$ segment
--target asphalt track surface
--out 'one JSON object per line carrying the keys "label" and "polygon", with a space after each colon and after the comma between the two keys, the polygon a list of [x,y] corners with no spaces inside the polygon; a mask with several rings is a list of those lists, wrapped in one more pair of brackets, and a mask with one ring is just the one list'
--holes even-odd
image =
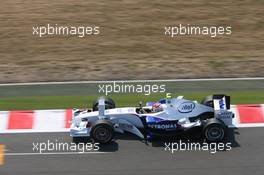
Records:
{"label": "asphalt track surface", "polygon": [[43,133],[21,134],[0,134],[0,144],[6,144],[6,153],[4,165],[0,167],[0,175],[41,175],[45,174],[52,175],[70,175],[105,174],[109,175],[128,174],[142,174],[146,175],[151,174],[193,174],[200,175],[205,174],[238,175],[243,174],[258,175],[263,175],[264,169],[264,143],[263,134],[264,128],[240,128],[235,130],[230,130],[228,141],[232,142],[232,149],[229,151],[221,151],[213,154],[208,151],[177,151],[173,153],[165,150],[163,141],[155,141],[147,145],[133,136],[117,136],[118,139],[107,145],[101,146],[100,152],[107,152],[100,154],[93,154],[43,155],[10,155],[10,153],[26,153],[33,152],[32,142],[47,142],[47,140],[57,140],[70,143],[71,139],[67,133]]}

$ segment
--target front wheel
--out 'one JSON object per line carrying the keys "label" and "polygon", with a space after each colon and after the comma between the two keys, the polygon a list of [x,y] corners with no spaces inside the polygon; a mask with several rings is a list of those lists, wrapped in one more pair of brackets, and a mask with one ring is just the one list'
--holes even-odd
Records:
{"label": "front wheel", "polygon": [[114,133],[113,127],[112,126],[110,122],[106,121],[98,121],[98,123],[97,121],[93,127],[92,126],[91,135],[92,139],[94,139],[94,141],[100,143],[104,144],[109,142],[113,139]]}

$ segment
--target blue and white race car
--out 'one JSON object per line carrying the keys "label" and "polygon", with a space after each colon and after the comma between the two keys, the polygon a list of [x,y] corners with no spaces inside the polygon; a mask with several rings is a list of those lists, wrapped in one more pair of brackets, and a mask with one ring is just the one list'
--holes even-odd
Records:
{"label": "blue and white race car", "polygon": [[185,132],[197,127],[201,128],[205,139],[210,142],[214,142],[223,141],[227,133],[227,128],[232,125],[232,119],[234,115],[230,110],[230,97],[225,95],[212,95],[204,98],[204,100],[200,103],[193,101],[187,100],[180,96],[176,98],[168,98],[162,99],[156,102],[148,102],[146,106],[116,108],[114,101],[108,98],[101,97],[94,102],[92,110],[87,110],[83,111],[78,109],[74,109],[73,112],[70,130],[70,136],[74,138],[83,137],[89,137],[96,142],[103,143],[109,143],[114,137],[114,133],[116,132],[120,133],[129,132],[136,135],[142,139],[147,139],[156,136],[165,136],[176,135],[179,133]]}

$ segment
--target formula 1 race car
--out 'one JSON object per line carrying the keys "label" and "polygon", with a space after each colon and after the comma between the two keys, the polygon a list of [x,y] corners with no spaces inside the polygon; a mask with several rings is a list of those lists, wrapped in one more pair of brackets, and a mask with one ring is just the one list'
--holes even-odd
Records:
{"label": "formula 1 race car", "polygon": [[230,97],[225,95],[212,95],[204,98],[201,103],[194,101],[187,100],[180,96],[176,98],[168,98],[162,99],[156,102],[148,102],[146,106],[142,106],[141,102],[139,107],[133,107],[115,108],[115,104],[113,100],[102,96],[93,103],[93,109],[83,111],[78,109],[74,109],[73,112],[70,130],[70,136],[74,139],[81,137],[90,137],[93,141],[101,143],[109,143],[113,138],[115,132],[123,133],[126,131],[134,134],[143,139],[148,139],[157,136],[168,136],[175,135],[181,132],[185,132],[189,130],[197,127],[202,129],[204,138],[210,142],[218,142],[223,140],[227,134],[227,128],[232,125],[232,118],[234,118],[234,114],[230,111]]}

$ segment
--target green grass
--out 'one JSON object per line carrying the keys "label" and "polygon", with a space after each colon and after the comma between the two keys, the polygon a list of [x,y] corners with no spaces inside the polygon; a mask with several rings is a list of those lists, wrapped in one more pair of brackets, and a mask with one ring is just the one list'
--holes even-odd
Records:
{"label": "green grass", "polygon": [[[37,109],[56,109],[79,108],[86,108],[91,107],[92,101],[98,97],[95,96],[36,96],[32,97],[20,97],[0,98],[0,111],[7,110],[16,110]],[[149,96],[130,94],[122,94],[116,95],[109,96],[114,99],[118,107],[131,106],[137,106],[139,101],[147,102],[148,101],[155,101],[166,96],[163,94],[153,94]],[[264,103],[264,91],[255,91],[253,92],[231,92],[226,95],[231,95],[231,104],[253,104]],[[177,94],[178,95],[184,95],[187,99],[200,101],[204,97],[211,94],[210,92],[193,92],[189,93],[185,93]]]}

